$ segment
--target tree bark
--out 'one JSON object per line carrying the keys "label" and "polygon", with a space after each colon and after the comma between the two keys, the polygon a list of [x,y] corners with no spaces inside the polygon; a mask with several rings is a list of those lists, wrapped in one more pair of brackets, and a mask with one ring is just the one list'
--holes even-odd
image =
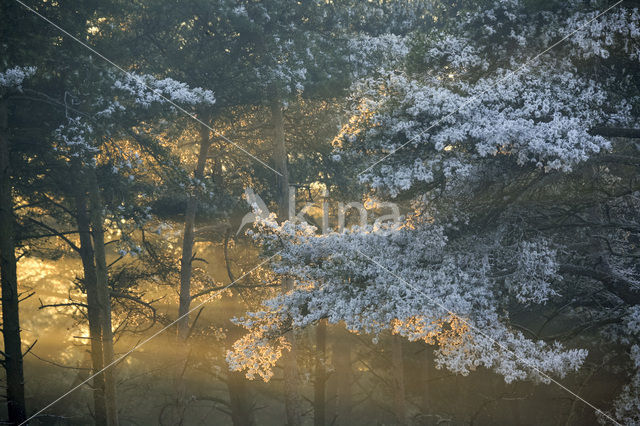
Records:
{"label": "tree bark", "polygon": [[111,316],[111,305],[104,238],[103,221],[103,206],[95,169],[89,167],[88,172],[91,231],[93,241],[96,272],[96,283],[98,302],[100,309],[100,321],[102,330],[103,362],[105,367],[109,366],[104,372],[106,409],[109,425],[118,425],[115,377],[114,370],[115,366],[111,365],[114,359],[113,334]]}
{"label": "tree bark", "polygon": [[326,359],[326,320],[321,320],[316,327],[316,360],[315,369],[314,392],[314,426],[324,426],[326,422],[326,396],[325,392],[326,376],[326,369],[325,365]]}
{"label": "tree bark", "polygon": [[278,216],[281,221],[289,219],[289,184],[288,161],[287,151],[285,141],[284,124],[284,120],[281,102],[275,97],[270,106],[274,136],[273,157],[276,169],[282,176],[276,176],[278,211]]}
{"label": "tree bark", "polygon": [[[278,216],[281,221],[287,220],[289,212],[289,183],[287,153],[285,142],[282,104],[275,94],[270,105],[274,135],[273,157],[276,168],[282,175],[277,177],[278,199]],[[302,401],[300,395],[300,381],[296,358],[296,350],[293,332],[289,331],[285,336],[290,346],[290,350],[283,353],[285,408],[288,426],[296,426],[302,424]],[[281,282],[282,292],[285,293],[293,289],[293,280],[285,277]]]}
{"label": "tree bark", "polygon": [[393,408],[397,423],[401,425],[406,424],[406,406],[405,395],[404,372],[403,357],[402,338],[397,335],[392,335],[391,341],[392,349],[392,371],[393,395]]}
{"label": "tree bark", "polygon": [[[91,238],[90,221],[87,209],[87,197],[84,186],[78,186],[78,190],[75,196],[77,214],[76,218],[79,232],[80,246],[80,253],[84,274],[83,282],[87,296],[87,313],[89,325],[89,334],[91,347],[92,373],[95,374],[104,368],[102,337],[102,329],[99,299],[98,294],[96,270],[94,260],[94,252]],[[105,396],[105,384],[104,373],[100,373],[93,378],[94,417],[96,424],[100,426],[109,424]],[[79,182],[83,181],[82,174],[77,177]]]}
{"label": "tree bark", "polygon": [[[185,214],[185,223],[182,248],[180,279],[179,309],[178,314],[178,336],[183,340],[187,338],[189,331],[189,312],[191,300],[191,287],[193,248],[195,239],[194,231],[197,208],[197,197],[195,193],[191,193],[187,201],[187,206]],[[209,130],[205,125],[201,125],[200,130],[200,144],[198,157],[196,167],[194,173],[194,179],[199,182],[203,180],[208,151],[211,144]],[[195,192],[199,191],[196,187]]]}
{"label": "tree bark", "polygon": [[[186,342],[190,333],[189,318],[190,305],[192,300],[191,287],[193,252],[195,240],[195,223],[197,211],[197,193],[200,189],[199,184],[203,179],[208,153],[211,143],[209,127],[201,123],[199,130],[200,143],[199,150],[193,177],[195,182],[192,192],[188,194],[187,204],[185,212],[185,220],[182,244],[179,299],[177,331],[178,338],[182,343]],[[184,424],[187,407],[187,390],[184,376],[188,368],[189,358],[189,347],[178,343],[177,350],[178,366],[176,372],[176,382],[175,387],[177,395],[176,406],[176,415],[180,424]]]}
{"label": "tree bark", "polygon": [[26,406],[24,393],[23,357],[21,347],[18,291],[17,282],[17,262],[15,256],[15,243],[12,186],[11,182],[10,153],[8,130],[8,109],[6,100],[0,99],[0,173],[1,177],[0,186],[0,273],[3,322],[2,327],[5,354],[4,365],[6,371],[8,416],[9,422],[13,424],[19,424],[26,419]]}

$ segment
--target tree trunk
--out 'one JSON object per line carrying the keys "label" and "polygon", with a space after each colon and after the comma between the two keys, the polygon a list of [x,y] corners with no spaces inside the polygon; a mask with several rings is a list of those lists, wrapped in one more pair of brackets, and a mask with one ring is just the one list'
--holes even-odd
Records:
{"label": "tree trunk", "polygon": [[[283,221],[288,219],[289,211],[289,186],[287,152],[285,144],[283,112],[281,103],[275,95],[270,105],[274,132],[274,139],[273,156],[276,168],[282,175],[277,177],[279,219]],[[300,381],[296,358],[296,350],[293,332],[289,331],[285,336],[291,349],[283,354],[284,383],[285,409],[288,426],[296,426],[302,424],[302,401],[300,395]],[[293,288],[293,280],[285,277],[281,282],[283,294],[289,291]]]}
{"label": "tree trunk", "polygon": [[[180,283],[178,317],[177,329],[178,339],[184,343],[190,334],[189,315],[191,300],[191,287],[193,252],[195,240],[195,222],[197,210],[197,192],[200,191],[199,185],[203,178],[209,149],[211,144],[209,128],[201,123],[200,130],[200,145],[194,175],[194,181],[193,192],[188,195],[185,219],[180,266]],[[188,368],[189,358],[189,347],[179,343],[177,349],[178,364],[175,387],[177,395],[176,406],[176,414],[179,424],[184,424],[187,407],[187,389],[184,377]]]}
{"label": "tree trunk", "polygon": [[[180,288],[178,317],[181,318],[178,323],[178,336],[182,339],[186,339],[189,331],[189,312],[191,300],[191,287],[192,267],[193,249],[195,237],[194,230],[197,206],[197,197],[195,193],[198,189],[197,186],[193,193],[189,195],[185,216],[185,223],[182,248],[180,279]],[[209,135],[209,130],[205,125],[201,125],[200,130],[200,144],[198,157],[194,175],[195,180],[199,182],[203,179],[207,156],[211,141]]]}
{"label": "tree trunk", "polygon": [[315,369],[314,392],[314,426],[324,426],[326,422],[325,416],[326,414],[326,396],[325,392],[326,376],[326,368],[325,364],[326,360],[326,320],[321,320],[316,327],[316,360]]}
{"label": "tree trunk", "polygon": [[114,359],[113,335],[111,317],[111,306],[106,259],[103,224],[103,206],[95,169],[91,168],[88,171],[91,231],[93,240],[96,271],[96,282],[98,302],[100,307],[100,321],[102,330],[103,362],[105,367],[109,366],[104,372],[106,409],[109,425],[118,425],[116,393],[114,366],[111,365]]}
{"label": "tree trunk", "polygon": [[[86,188],[82,187],[77,192],[75,198],[77,214],[76,218],[79,232],[80,246],[80,255],[82,262],[84,274],[83,282],[87,296],[87,313],[89,325],[89,334],[91,345],[92,373],[95,374],[104,368],[101,318],[93,247],[91,239],[90,222],[87,210],[87,203]],[[96,424],[100,426],[109,424],[106,407],[104,374],[100,373],[93,378],[94,415]],[[78,174],[78,181],[82,182],[83,176]]]}
{"label": "tree trunk", "polygon": [[352,375],[351,364],[351,338],[350,334],[346,329],[342,329],[341,332],[337,333],[333,349],[333,358],[335,370],[336,382],[336,399],[335,403],[337,424],[342,425],[347,425],[351,424],[352,395],[351,394]]}
{"label": "tree trunk", "polygon": [[5,354],[4,365],[6,371],[8,416],[9,422],[17,425],[26,419],[26,407],[24,393],[23,358],[21,346],[18,291],[17,284],[17,264],[15,256],[15,246],[13,204],[10,163],[10,153],[8,133],[8,113],[6,101],[0,98],[0,173],[1,177],[0,186],[0,273],[3,322],[2,327]]}
{"label": "tree trunk", "polygon": [[392,351],[392,371],[393,395],[393,408],[397,423],[401,425],[406,424],[406,407],[405,396],[404,373],[403,359],[402,338],[397,335],[392,335],[391,339]]}
{"label": "tree trunk", "polygon": [[273,157],[276,169],[282,176],[276,176],[278,211],[278,216],[281,221],[287,220],[289,213],[289,184],[288,161],[284,130],[284,121],[281,102],[275,98],[270,105],[274,135]]}

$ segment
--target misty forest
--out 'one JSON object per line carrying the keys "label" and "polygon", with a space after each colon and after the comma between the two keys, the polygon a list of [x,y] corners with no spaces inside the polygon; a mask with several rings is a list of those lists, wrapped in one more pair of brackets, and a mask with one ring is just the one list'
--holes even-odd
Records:
{"label": "misty forest", "polygon": [[14,425],[640,425],[640,0],[1,0],[0,7],[0,274],[1,278],[0,423]]}

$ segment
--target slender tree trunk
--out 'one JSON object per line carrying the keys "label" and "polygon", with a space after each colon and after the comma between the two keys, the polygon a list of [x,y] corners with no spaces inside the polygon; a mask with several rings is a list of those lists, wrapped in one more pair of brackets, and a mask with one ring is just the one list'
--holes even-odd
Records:
{"label": "slender tree trunk", "polygon": [[[287,152],[285,142],[283,113],[280,100],[275,95],[270,105],[274,135],[274,141],[273,156],[276,168],[283,176],[277,176],[278,188],[279,217],[281,221],[288,219],[289,209],[289,182]],[[296,347],[293,332],[289,331],[285,336],[291,349],[283,354],[285,408],[288,426],[296,426],[302,424],[302,401],[300,395],[300,380],[296,358]],[[289,278],[283,278],[281,283],[284,294],[293,289],[293,281]]]}
{"label": "slender tree trunk", "polygon": [[190,333],[189,318],[189,313],[191,301],[191,287],[193,252],[195,240],[195,223],[197,211],[197,193],[200,189],[198,185],[203,180],[207,157],[211,142],[209,128],[202,123],[199,130],[200,143],[198,155],[193,177],[195,181],[193,192],[188,195],[185,217],[185,221],[182,245],[182,251],[180,263],[180,282],[177,333],[180,342],[177,346],[178,367],[175,382],[175,387],[177,395],[176,406],[177,423],[184,424],[187,410],[187,404],[185,376],[189,361],[189,347],[185,344]]}
{"label": "slender tree trunk", "polygon": [[397,335],[392,335],[391,341],[392,349],[392,372],[393,394],[393,403],[394,413],[398,424],[406,424],[406,410],[405,393],[404,374],[403,357],[402,338]]}
{"label": "slender tree trunk", "polygon": [[[189,195],[185,216],[185,223],[182,248],[180,280],[179,310],[178,315],[180,319],[178,323],[178,336],[183,339],[186,339],[189,331],[189,318],[188,313],[190,308],[191,298],[191,287],[192,267],[193,249],[195,237],[194,230],[197,206],[197,197],[195,193]],[[208,152],[211,142],[209,134],[209,129],[205,126],[201,124],[200,133],[200,144],[198,157],[194,175],[195,181],[202,181]]]}
{"label": "slender tree trunk", "polygon": [[289,212],[289,184],[288,161],[287,151],[285,142],[284,121],[282,107],[281,103],[278,99],[274,99],[270,105],[274,135],[273,157],[276,169],[282,176],[276,176],[277,184],[278,217],[282,221],[287,220]]}
{"label": "slender tree trunk", "polygon": [[3,321],[2,326],[5,353],[4,366],[6,371],[8,416],[10,424],[18,424],[26,420],[26,407],[24,393],[23,358],[21,345],[18,292],[17,283],[17,264],[15,256],[15,246],[13,204],[10,163],[10,153],[8,133],[8,114],[6,101],[0,98],[0,252],[0,273]]}
{"label": "slender tree trunk", "polygon": [[[80,186],[75,198],[77,214],[76,218],[79,232],[80,244],[80,253],[84,274],[83,282],[87,296],[87,311],[91,349],[92,371],[94,375],[104,367],[102,337],[102,330],[100,308],[97,286],[97,280],[94,259],[94,252],[91,238],[90,221],[87,209],[87,198],[85,188]],[[100,373],[93,378],[94,415],[96,424],[100,426],[109,424],[106,407],[104,374]],[[78,180],[82,181],[82,175],[78,175]]]}
{"label": "slender tree trunk", "polygon": [[314,392],[314,426],[324,426],[326,422],[326,401],[325,386],[327,378],[326,377],[326,368],[325,364],[326,360],[326,332],[327,328],[326,324],[326,320],[321,320],[316,327],[316,360],[315,369]]}
{"label": "slender tree trunk", "polygon": [[100,314],[102,332],[103,362],[105,366],[110,366],[104,372],[106,409],[109,425],[117,425],[118,423],[115,379],[114,368],[111,364],[114,359],[113,334],[111,316],[111,303],[109,290],[103,227],[103,205],[95,169],[91,168],[88,172],[91,230],[93,242],[96,271],[96,283],[98,300],[100,308]]}
{"label": "slender tree trunk", "polygon": [[351,391],[352,380],[351,357],[351,337],[349,332],[344,328],[337,334],[333,348],[333,356],[336,379],[336,399],[335,403],[337,424],[342,425],[351,425],[352,398]]}

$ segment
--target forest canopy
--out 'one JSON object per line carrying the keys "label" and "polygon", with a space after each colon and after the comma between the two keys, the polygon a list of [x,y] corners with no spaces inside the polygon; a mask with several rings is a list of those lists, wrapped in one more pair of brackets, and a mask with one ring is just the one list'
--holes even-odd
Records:
{"label": "forest canopy", "polygon": [[326,0],[58,1],[7,0],[0,7],[0,262],[5,400],[0,416],[10,424],[363,424],[640,424],[640,2],[530,0]]}

